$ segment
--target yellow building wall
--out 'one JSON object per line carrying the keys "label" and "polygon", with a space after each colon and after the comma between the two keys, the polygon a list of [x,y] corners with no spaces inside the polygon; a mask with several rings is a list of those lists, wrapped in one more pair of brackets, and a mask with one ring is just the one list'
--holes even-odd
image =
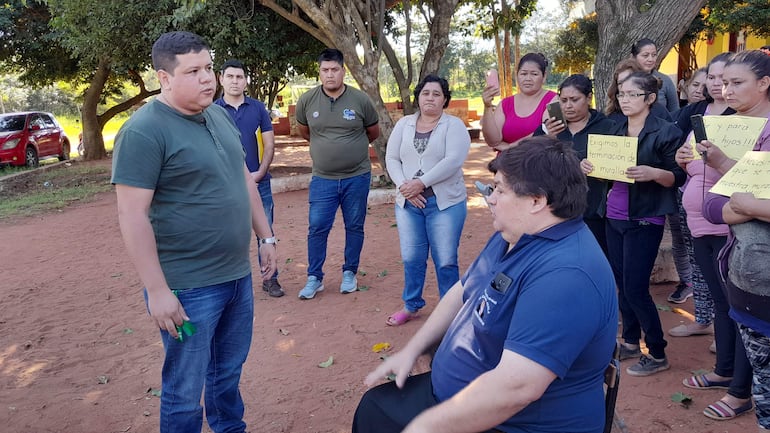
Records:
{"label": "yellow building wall", "polygon": [[[696,43],[695,51],[698,67],[705,67],[710,59],[723,52],[729,51],[730,36],[726,33],[715,35],[712,41],[700,40]],[[677,80],[678,53],[675,49],[671,49],[660,65],[659,70],[663,73],[669,75],[676,84]],[[739,47],[743,41],[744,49],[757,49],[765,45],[770,45],[770,38],[762,38],[752,35],[747,35],[742,42],[740,36],[738,41]]]}

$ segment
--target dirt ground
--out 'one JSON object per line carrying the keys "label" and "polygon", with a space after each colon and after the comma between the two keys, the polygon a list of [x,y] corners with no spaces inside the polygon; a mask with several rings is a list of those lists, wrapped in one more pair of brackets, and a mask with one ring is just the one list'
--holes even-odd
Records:
{"label": "dirt ground", "polygon": [[[140,282],[125,253],[118,229],[114,193],[103,193],[93,201],[43,215],[0,222],[0,432],[144,433],[157,431],[159,402],[154,394],[159,388],[163,346],[146,313]],[[253,433],[282,432],[347,433],[358,400],[364,391],[363,377],[381,361],[371,346],[386,341],[397,351],[423,322],[422,318],[396,328],[384,325],[387,315],[399,308],[403,276],[392,204],[371,206],[366,225],[366,238],[358,280],[362,290],[345,296],[338,293],[344,234],[339,217],[330,236],[325,282],[328,289],[311,301],[299,301],[296,293],[305,284],[307,191],[276,194],[275,230],[279,238],[280,280],[288,295],[274,300],[256,289],[254,340],[243,372],[242,391],[246,404],[246,420]],[[721,391],[694,391],[683,387],[680,380],[694,370],[710,369],[715,359],[708,349],[711,337],[669,338],[670,370],[646,379],[622,375],[617,411],[628,432],[756,432],[753,413],[728,422],[713,421],[701,415],[702,408],[721,397]],[[491,155],[484,147],[474,147],[466,167],[466,182],[472,197],[461,246],[461,269],[466,269],[491,234],[489,213],[472,188],[474,179],[489,180],[485,165]],[[692,300],[682,305],[683,310],[666,310],[671,284],[653,287],[665,329],[677,325],[692,311]],[[275,165],[291,167],[307,166],[306,147],[279,148]],[[428,313],[438,300],[434,274],[430,267],[425,291]],[[671,396],[680,391],[693,397],[690,409],[672,401]],[[318,365],[332,357],[334,364],[324,369]],[[277,169],[276,173],[296,173],[296,169]],[[421,361],[420,372],[429,368],[426,360]]]}

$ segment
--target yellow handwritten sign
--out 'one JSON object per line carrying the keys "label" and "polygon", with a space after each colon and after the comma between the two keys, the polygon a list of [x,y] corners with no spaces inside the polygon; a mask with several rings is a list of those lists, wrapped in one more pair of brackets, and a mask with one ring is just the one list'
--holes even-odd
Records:
{"label": "yellow handwritten sign", "polygon": [[638,137],[633,137],[588,134],[587,160],[593,164],[594,170],[588,175],[597,178],[620,181],[628,183],[633,183],[634,179],[629,179],[625,174],[626,169],[637,165],[637,157]]}
{"label": "yellow handwritten sign", "polygon": [[[703,118],[708,140],[720,148],[728,157],[737,161],[748,151],[752,150],[767,121],[766,118],[732,115],[724,116],[710,115]],[[694,151],[693,155],[695,159],[700,159],[701,155]],[[695,149],[694,139],[690,133],[693,150]]]}
{"label": "yellow handwritten sign", "polygon": [[736,192],[752,192],[757,198],[770,199],[770,152],[751,151],[746,153],[738,161],[709,191],[721,195],[729,196]]}

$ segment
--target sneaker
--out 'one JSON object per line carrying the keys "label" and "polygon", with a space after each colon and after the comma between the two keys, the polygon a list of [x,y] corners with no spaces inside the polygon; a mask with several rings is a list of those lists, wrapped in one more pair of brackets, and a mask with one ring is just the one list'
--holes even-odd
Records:
{"label": "sneaker", "polygon": [[714,335],[714,329],[712,324],[704,325],[694,322],[686,324],[682,324],[670,329],[668,332],[670,336],[677,337],[686,337],[696,335]]}
{"label": "sneaker", "polygon": [[345,294],[355,292],[358,288],[357,284],[357,280],[354,272],[350,271],[344,271],[343,274],[342,282],[340,286],[340,293]]}
{"label": "sneaker", "polygon": [[627,368],[626,372],[631,376],[635,376],[639,377],[651,375],[661,371],[667,370],[671,367],[666,358],[658,360],[649,356],[641,356],[639,362]]}
{"label": "sneaker", "polygon": [[277,280],[273,278],[267,281],[263,281],[262,286],[262,290],[268,293],[269,297],[281,297],[285,294],[281,286]]}
{"label": "sneaker", "polygon": [[685,283],[680,283],[676,287],[675,291],[670,294],[667,299],[670,302],[678,304],[684,303],[688,298],[693,296],[693,288]]}
{"label": "sneaker", "polygon": [[306,285],[304,287],[299,293],[298,297],[303,300],[315,298],[316,293],[323,291],[324,287],[321,281],[317,277],[313,276],[308,276]]}
{"label": "sneaker", "polygon": [[634,348],[630,348],[625,344],[621,343],[620,346],[619,356],[619,360],[624,360],[634,358],[639,358],[642,354],[641,350],[638,346]]}

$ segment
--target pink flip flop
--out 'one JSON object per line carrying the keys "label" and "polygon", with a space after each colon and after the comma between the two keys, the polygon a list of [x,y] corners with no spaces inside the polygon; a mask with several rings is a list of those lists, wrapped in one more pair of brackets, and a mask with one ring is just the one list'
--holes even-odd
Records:
{"label": "pink flip flop", "polygon": [[418,312],[413,313],[403,310],[399,310],[388,317],[386,324],[390,326],[398,326],[402,325],[415,318],[419,316]]}

